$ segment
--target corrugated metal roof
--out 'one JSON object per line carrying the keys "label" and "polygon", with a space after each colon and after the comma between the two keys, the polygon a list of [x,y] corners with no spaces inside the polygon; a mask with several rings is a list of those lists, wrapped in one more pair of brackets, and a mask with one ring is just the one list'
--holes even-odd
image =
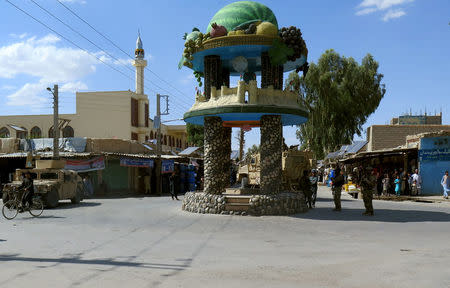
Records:
{"label": "corrugated metal roof", "polygon": [[23,128],[16,125],[10,124],[8,124],[8,126],[17,131],[26,132],[27,132],[27,130]]}
{"label": "corrugated metal roof", "polygon": [[[65,157],[69,158],[74,157],[85,157],[89,156],[98,155],[93,153],[85,152],[80,153],[70,152],[61,152],[59,153],[60,157]],[[0,154],[0,158],[26,158],[28,153],[24,152],[16,152],[18,153]],[[49,158],[53,157],[53,152],[39,152],[34,154],[34,155],[39,156],[43,158]]]}
{"label": "corrugated metal roof", "polygon": [[178,154],[178,155],[183,156],[188,156],[190,155],[199,149],[199,147],[189,147],[179,153]]}
{"label": "corrugated metal roof", "polygon": [[358,153],[367,143],[368,142],[364,140],[362,141],[354,141],[352,145],[351,144],[346,153],[351,154]]}

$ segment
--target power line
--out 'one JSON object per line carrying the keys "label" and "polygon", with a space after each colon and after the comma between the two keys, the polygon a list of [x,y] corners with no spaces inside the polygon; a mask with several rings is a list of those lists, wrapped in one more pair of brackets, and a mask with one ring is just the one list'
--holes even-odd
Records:
{"label": "power line", "polygon": [[126,77],[131,80],[135,80],[125,74],[121,71],[110,65],[102,60],[94,54],[83,48],[78,45],[71,40],[67,38],[50,27],[27,12],[8,0],[4,0],[7,2],[18,10],[25,14],[40,24],[70,43],[76,47],[82,50],[90,55],[94,57],[99,61],[108,66],[112,69]]}
{"label": "power line", "polygon": [[[130,58],[133,59],[133,57],[117,45],[109,38],[95,28],[71,9],[59,0],[55,0],[72,14],[87,25],[97,33],[109,42],[115,47],[121,51],[124,54]],[[150,68],[146,67],[145,69],[147,70],[157,77],[158,79],[174,89],[179,93],[182,95],[187,97],[187,95],[181,91],[164,79],[160,77],[157,73],[153,72]],[[168,91],[159,87],[156,84],[152,83],[160,89],[164,90],[164,91],[168,92]],[[180,99],[183,102],[189,106],[192,104],[185,102],[184,101]]]}
{"label": "power line", "polygon": [[[109,53],[103,48],[98,45],[73,28],[58,17],[45,8],[43,7],[35,1],[33,0],[29,0],[32,2],[38,7],[49,15],[56,19],[57,20],[72,31],[102,51],[106,54],[113,59],[117,61],[117,63],[121,63],[120,59],[114,56]],[[155,86],[160,89],[170,93],[170,92],[159,86],[147,79],[143,81],[147,80]],[[134,73],[135,71],[130,67],[124,64],[120,64],[123,66],[127,69]]]}

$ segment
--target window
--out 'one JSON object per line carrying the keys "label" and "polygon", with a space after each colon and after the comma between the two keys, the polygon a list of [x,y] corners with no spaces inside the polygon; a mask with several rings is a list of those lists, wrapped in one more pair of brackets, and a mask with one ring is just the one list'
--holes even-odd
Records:
{"label": "window", "polygon": [[16,136],[18,137],[16,138],[22,139],[26,139],[28,134],[27,130],[25,129],[27,128],[22,127],[20,127],[26,131],[17,131]]}
{"label": "window", "polygon": [[64,138],[73,137],[74,137],[74,130],[71,126],[67,126],[64,128],[63,129],[62,133]]}
{"label": "window", "polygon": [[131,125],[134,127],[138,127],[138,100],[131,98]]}
{"label": "window", "polygon": [[0,138],[8,138],[10,137],[10,133],[8,128],[4,127],[3,126],[0,130]]}
{"label": "window", "polygon": [[147,102],[145,105],[145,127],[149,127],[149,105]]}
{"label": "window", "polygon": [[138,138],[138,134],[136,133],[131,133],[131,140],[136,140],[137,142]]}
{"label": "window", "polygon": [[167,145],[167,137],[165,134],[164,136],[163,140],[164,138],[163,143],[165,145]]}
{"label": "window", "polygon": [[34,139],[35,138],[41,138],[42,136],[42,132],[40,128],[36,126],[34,126],[30,131],[30,138]]}

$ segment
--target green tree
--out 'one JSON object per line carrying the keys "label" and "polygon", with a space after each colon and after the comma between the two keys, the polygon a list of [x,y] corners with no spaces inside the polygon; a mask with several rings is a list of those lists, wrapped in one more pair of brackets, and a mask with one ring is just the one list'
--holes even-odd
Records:
{"label": "green tree", "polygon": [[245,154],[244,160],[247,164],[251,159],[251,156],[255,154],[260,153],[260,146],[255,144],[253,145],[247,149],[247,152]]}
{"label": "green tree", "polygon": [[204,144],[204,127],[200,125],[190,124],[192,123],[187,123],[186,127],[188,136],[188,143],[190,143],[190,145],[195,145],[193,146],[202,147]]}
{"label": "green tree", "polygon": [[293,71],[286,80],[287,89],[298,92],[300,99],[309,111],[309,118],[306,123],[298,127],[297,134],[303,149],[310,149],[318,159],[322,159],[328,152],[337,150],[341,144],[350,144],[355,134],[361,137],[362,127],[369,115],[375,111],[385,93],[385,85],[381,83],[384,74],[378,73],[378,64],[370,54],[365,55],[360,65],[351,57],[347,58],[332,50],[327,50],[319,59],[317,64],[311,63],[306,77],[301,77]]}

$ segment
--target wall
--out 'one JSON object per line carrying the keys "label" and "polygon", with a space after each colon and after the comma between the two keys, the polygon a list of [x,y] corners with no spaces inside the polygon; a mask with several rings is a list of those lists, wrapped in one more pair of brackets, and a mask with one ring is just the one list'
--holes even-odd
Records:
{"label": "wall", "polygon": [[450,130],[450,125],[372,125],[368,131],[368,151],[375,151],[385,149],[394,148],[400,146],[405,145],[406,141],[406,136],[411,135],[428,132],[433,132],[443,130]]}
{"label": "wall", "polygon": [[441,137],[422,138],[420,143],[419,156],[419,169],[422,180],[422,193],[428,195],[442,195],[442,187],[440,184],[441,179],[445,171],[450,169],[450,136],[439,136]]}
{"label": "wall", "polygon": [[120,161],[117,159],[108,159],[107,164],[102,174],[103,179],[106,184],[107,182],[108,190],[109,191],[125,190],[129,189],[129,168],[120,166]]}

